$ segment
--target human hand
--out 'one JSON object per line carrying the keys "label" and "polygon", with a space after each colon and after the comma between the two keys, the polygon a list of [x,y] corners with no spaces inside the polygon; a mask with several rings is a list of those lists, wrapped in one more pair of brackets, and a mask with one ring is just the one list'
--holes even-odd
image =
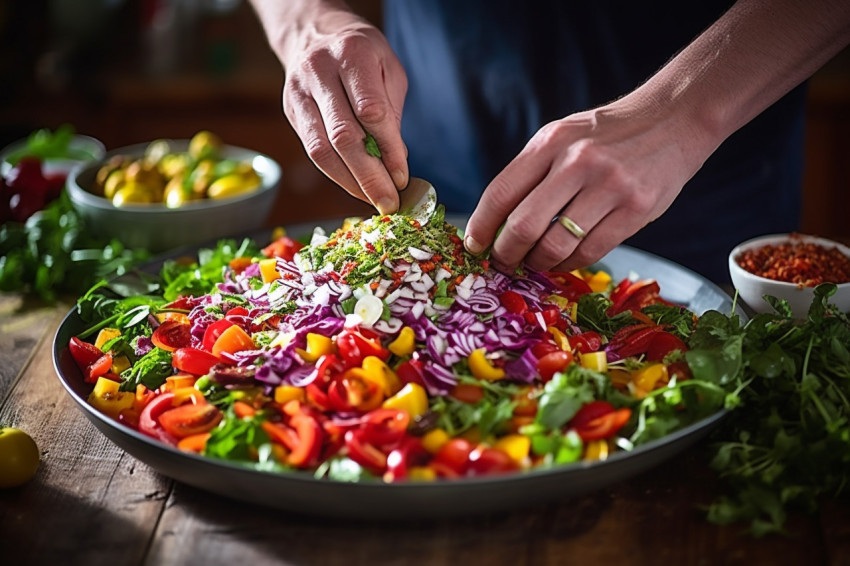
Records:
{"label": "human hand", "polygon": [[[402,107],[407,88],[406,74],[380,31],[358,16],[343,10],[331,10],[323,13],[310,25],[302,27],[280,52],[286,75],[283,93],[284,112],[301,140],[309,156],[321,171],[355,197],[371,203],[382,213],[395,212],[398,207],[398,189],[404,188],[408,181],[407,151],[400,134]],[[380,159],[368,154],[364,144],[367,132],[373,136],[381,153]]]}
{"label": "human hand", "polygon": [[[523,263],[536,270],[570,270],[590,265],[664,212],[715,147],[695,133],[686,116],[662,115],[637,109],[627,100],[600,108],[572,115],[548,124],[539,130],[515,159],[488,185],[467,225],[465,244],[470,253],[479,253],[492,244],[491,258],[496,266],[505,271],[513,270]],[[586,233],[580,238],[553,218],[568,217]]]}

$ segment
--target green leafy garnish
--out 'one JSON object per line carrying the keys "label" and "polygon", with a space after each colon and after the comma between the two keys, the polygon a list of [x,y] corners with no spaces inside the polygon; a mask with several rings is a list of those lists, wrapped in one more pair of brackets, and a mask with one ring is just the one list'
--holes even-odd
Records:
{"label": "green leafy garnish", "polygon": [[382,154],[375,139],[370,133],[366,132],[366,136],[364,140],[364,143],[367,154],[377,158],[381,158]]}

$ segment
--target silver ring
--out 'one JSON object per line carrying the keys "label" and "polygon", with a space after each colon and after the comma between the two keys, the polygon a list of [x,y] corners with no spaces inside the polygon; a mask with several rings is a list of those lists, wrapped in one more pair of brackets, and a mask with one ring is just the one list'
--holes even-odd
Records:
{"label": "silver ring", "polygon": [[583,239],[587,234],[576,222],[569,218],[565,216],[561,216],[557,219],[559,223],[578,239]]}

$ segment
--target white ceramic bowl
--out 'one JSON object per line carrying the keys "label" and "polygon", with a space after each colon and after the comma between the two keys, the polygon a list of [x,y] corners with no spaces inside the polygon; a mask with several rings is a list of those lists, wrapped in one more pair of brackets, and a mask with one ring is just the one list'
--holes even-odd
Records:
{"label": "white ceramic bowl", "polygon": [[[160,203],[132,205],[116,208],[109,200],[89,192],[95,183],[95,176],[101,165],[114,155],[126,155],[134,158],[143,156],[148,144],[144,143],[109,151],[104,160],[76,168],[68,177],[67,190],[72,204],[85,220],[90,230],[98,236],[118,238],[126,247],[145,248],[153,252],[160,252],[185,246],[200,244],[262,227],[272,207],[280,185],[281,171],[279,164],[266,155],[248,149],[226,145],[220,150],[223,157],[240,161],[249,160],[262,180],[260,188],[248,193],[228,198],[194,200],[179,208],[169,208]],[[187,151],[189,140],[168,140],[173,151]]]}
{"label": "white ceramic bowl", "polygon": [[[100,140],[86,135],[75,134],[69,144],[69,148],[79,151],[84,152],[92,156],[91,160],[99,160],[103,158],[106,152],[105,146]],[[46,160],[43,164],[42,169],[45,174],[56,173],[63,173],[67,174],[82,163],[90,161],[85,159],[51,159]],[[28,139],[21,139],[0,150],[0,175],[6,176],[13,166],[6,158],[27,146]]]}
{"label": "white ceramic bowl", "polygon": [[[759,248],[766,245],[776,245],[792,241],[790,234],[776,234],[754,238],[735,247],[729,255],[728,264],[732,282],[742,300],[755,312],[773,312],[772,307],[762,297],[769,295],[786,300],[796,318],[805,318],[814,297],[813,287],[800,288],[797,284],[770,279],[756,275],[745,270],[737,263],[736,258],[745,251]],[[836,248],[850,258],[850,248],[832,240],[806,235],[796,235],[793,241],[818,244],[826,248]],[[830,302],[844,312],[850,312],[850,283],[838,284],[837,292],[830,298]]]}

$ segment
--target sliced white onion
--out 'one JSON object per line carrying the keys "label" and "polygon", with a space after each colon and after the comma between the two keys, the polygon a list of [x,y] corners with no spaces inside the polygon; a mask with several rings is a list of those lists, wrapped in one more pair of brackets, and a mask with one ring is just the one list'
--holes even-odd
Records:
{"label": "sliced white onion", "polygon": [[435,276],[436,282],[439,282],[443,280],[447,279],[451,277],[452,273],[444,268],[440,267]]}
{"label": "sliced white onion", "polygon": [[408,251],[412,258],[418,261],[423,261],[430,260],[434,253],[427,250],[414,247],[408,247]]}
{"label": "sliced white onion", "polygon": [[362,325],[368,328],[373,326],[379,320],[383,313],[384,303],[380,298],[370,294],[365,294],[357,300],[354,309],[354,314],[359,315],[362,320]]}

